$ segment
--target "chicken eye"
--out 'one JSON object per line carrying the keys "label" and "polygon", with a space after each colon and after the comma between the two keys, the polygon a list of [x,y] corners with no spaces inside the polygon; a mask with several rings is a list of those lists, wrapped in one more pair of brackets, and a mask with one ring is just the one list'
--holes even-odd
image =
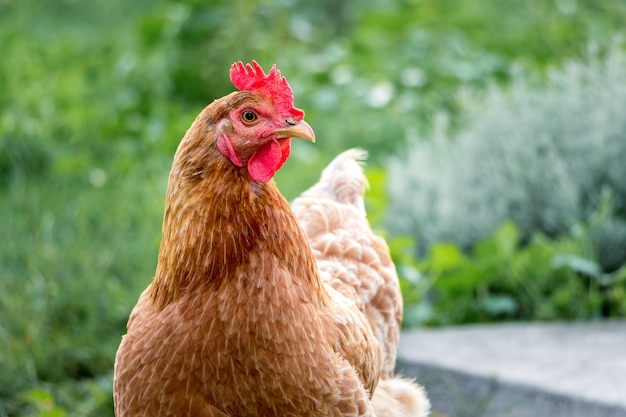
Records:
{"label": "chicken eye", "polygon": [[253,122],[257,120],[258,116],[254,111],[250,110],[246,110],[241,113],[241,118],[243,122],[248,124]]}

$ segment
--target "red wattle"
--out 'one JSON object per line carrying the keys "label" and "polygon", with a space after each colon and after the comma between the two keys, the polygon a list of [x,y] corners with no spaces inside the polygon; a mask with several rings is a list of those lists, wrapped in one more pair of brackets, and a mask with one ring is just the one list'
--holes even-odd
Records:
{"label": "red wattle", "polygon": [[285,140],[280,143],[277,139],[272,139],[257,150],[248,161],[248,172],[255,181],[264,182],[268,182],[287,159],[290,153],[290,139]]}

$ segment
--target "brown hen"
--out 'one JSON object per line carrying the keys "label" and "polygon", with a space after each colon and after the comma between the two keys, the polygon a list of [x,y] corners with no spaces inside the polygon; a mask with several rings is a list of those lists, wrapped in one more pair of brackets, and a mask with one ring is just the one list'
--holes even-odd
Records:
{"label": "brown hen", "polygon": [[289,155],[292,137],[314,140],[313,130],[303,121],[304,113],[293,106],[291,87],[274,67],[267,76],[254,61],[253,65],[233,64],[230,81],[240,90],[213,102],[199,114],[178,147],[168,182],[162,239],[155,278],[140,297],[130,316],[127,330],[116,355],[114,382],[115,413],[119,417],[158,416],[376,416],[376,410],[394,412],[395,402],[406,400],[393,385],[390,389],[388,348],[382,349],[378,337],[391,330],[370,325],[372,314],[357,298],[344,296],[342,287],[333,288],[323,283],[315,256],[292,210],[271,179]]}

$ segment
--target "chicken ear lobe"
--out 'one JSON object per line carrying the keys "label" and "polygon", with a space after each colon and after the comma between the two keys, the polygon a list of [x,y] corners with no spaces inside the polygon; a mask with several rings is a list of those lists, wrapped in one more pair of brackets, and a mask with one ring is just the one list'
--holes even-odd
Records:
{"label": "chicken ear lobe", "polygon": [[235,152],[231,143],[228,137],[224,134],[220,134],[217,139],[217,146],[218,150],[222,153],[222,155],[228,159],[234,164],[239,167],[244,166]]}
{"label": "chicken ear lobe", "polygon": [[250,158],[248,162],[248,171],[253,180],[260,182],[267,182],[272,179],[275,173],[287,159],[290,153],[290,139],[284,139],[281,144],[277,139],[273,139],[260,147]]}

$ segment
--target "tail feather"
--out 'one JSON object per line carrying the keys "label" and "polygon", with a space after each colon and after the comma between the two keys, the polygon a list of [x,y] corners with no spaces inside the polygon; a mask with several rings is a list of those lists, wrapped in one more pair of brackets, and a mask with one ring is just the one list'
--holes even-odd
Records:
{"label": "tail feather", "polygon": [[395,377],[391,379],[381,379],[372,397],[372,404],[377,416],[384,417],[424,417],[428,416],[431,407],[424,388],[411,380],[399,377]]}
{"label": "tail feather", "polygon": [[364,161],[367,159],[367,151],[359,148],[354,148],[343,152],[336,157],[324,170],[318,183],[306,193],[317,194],[322,194],[324,197],[329,198],[341,203],[355,206],[365,215],[365,208],[363,196],[368,187],[368,183],[363,170]]}

